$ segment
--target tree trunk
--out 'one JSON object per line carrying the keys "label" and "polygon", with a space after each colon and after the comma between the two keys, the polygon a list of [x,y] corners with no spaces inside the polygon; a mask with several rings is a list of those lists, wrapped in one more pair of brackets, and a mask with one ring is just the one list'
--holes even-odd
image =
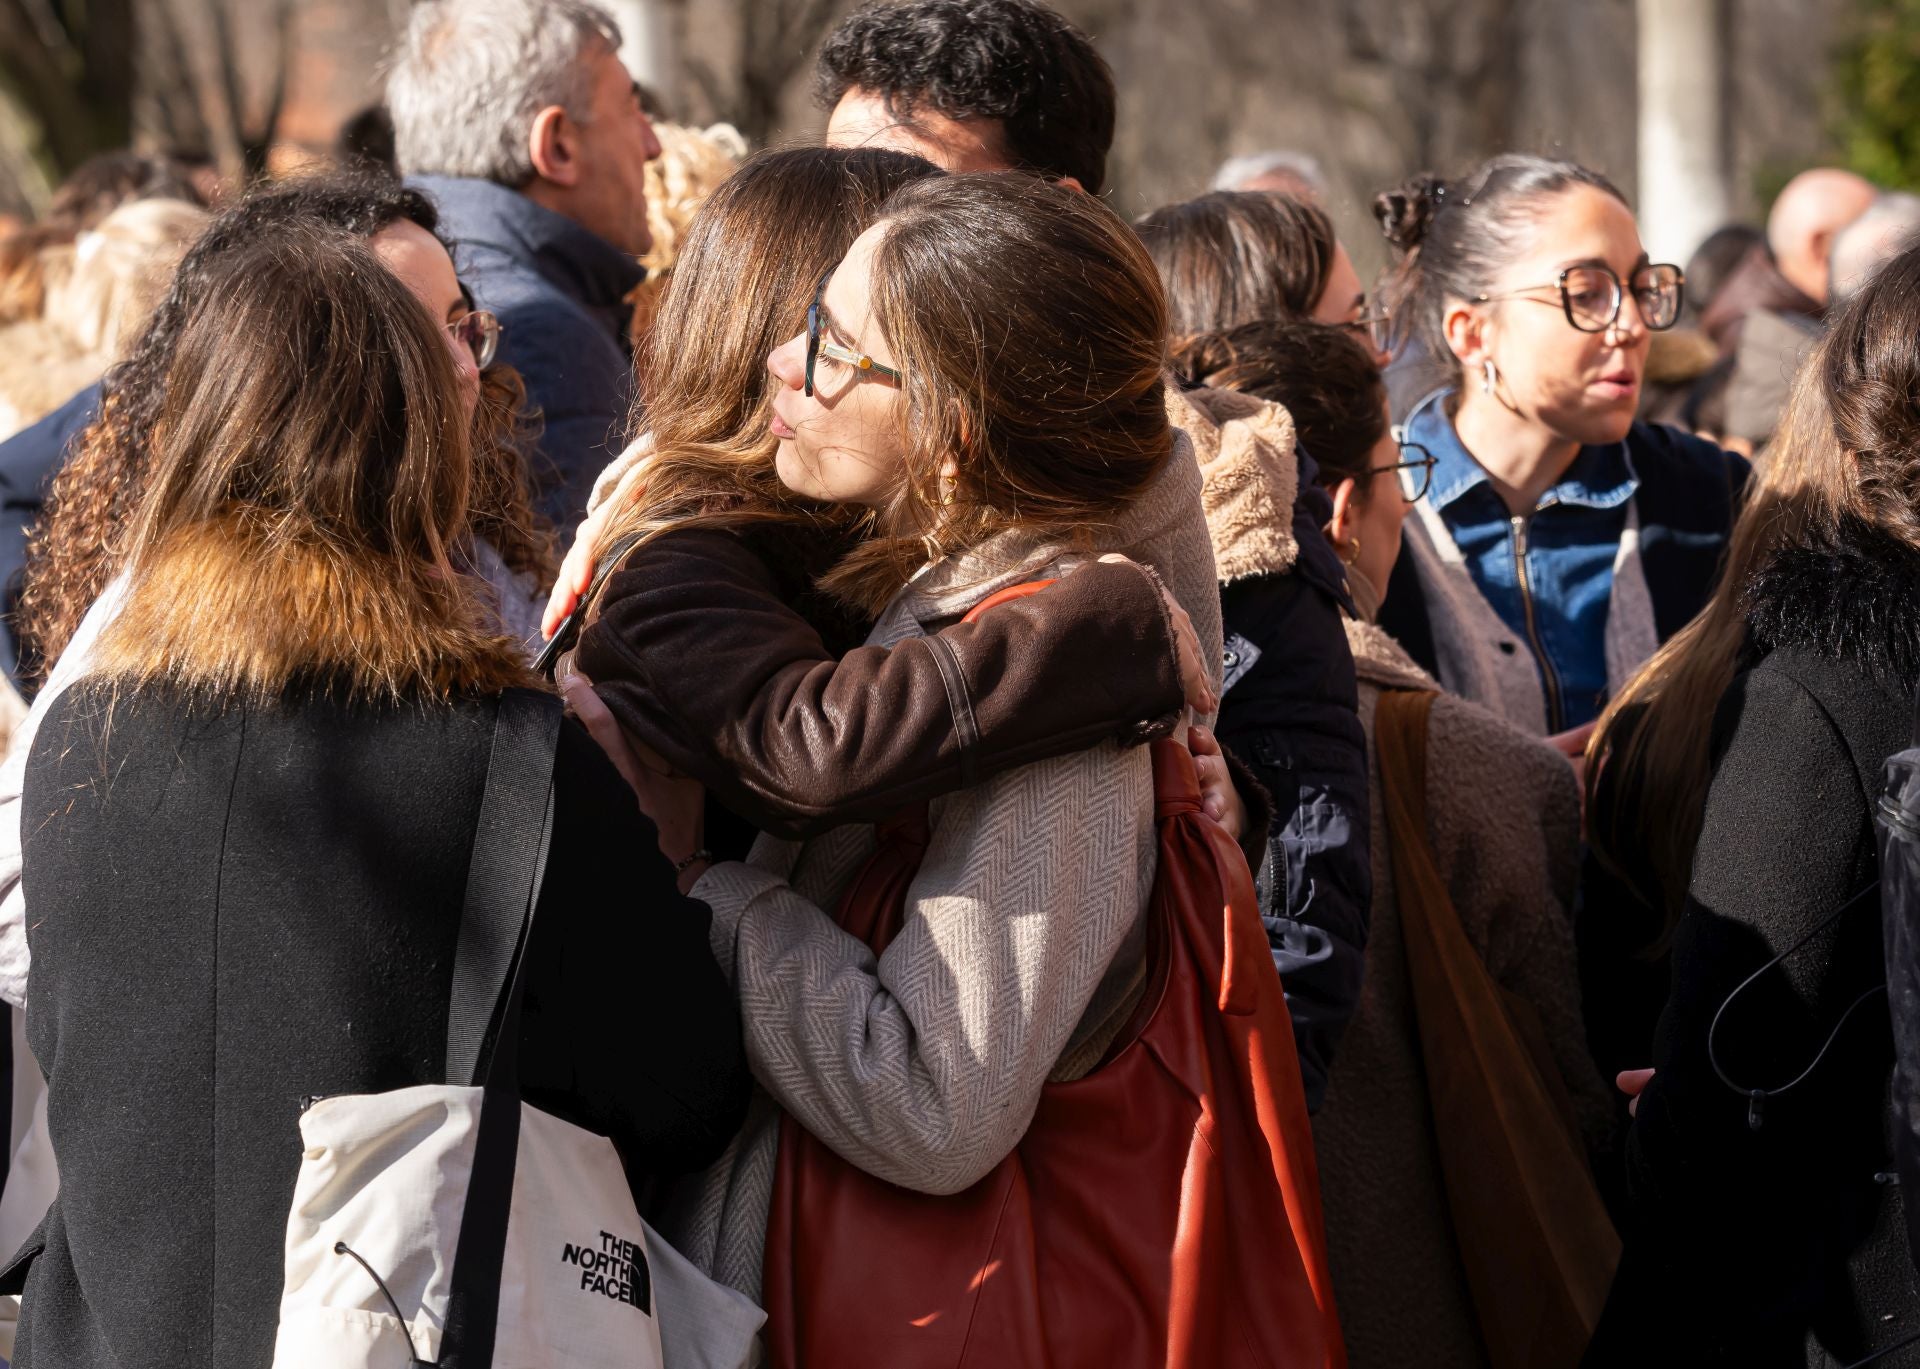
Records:
{"label": "tree trunk", "polygon": [[1639,219],[1643,240],[1656,260],[1684,261],[1707,235],[1730,219],[1731,194],[1722,125],[1721,32],[1719,0],[1638,0]]}

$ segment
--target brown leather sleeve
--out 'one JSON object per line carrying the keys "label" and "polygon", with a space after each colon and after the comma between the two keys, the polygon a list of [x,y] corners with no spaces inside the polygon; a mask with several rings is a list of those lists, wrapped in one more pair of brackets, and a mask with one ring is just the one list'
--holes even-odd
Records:
{"label": "brown leather sleeve", "polygon": [[575,660],[621,725],[762,829],[787,837],[805,836],[845,822],[877,820],[910,803],[965,787],[992,773],[1115,738],[1136,742],[1167,734],[1184,703],[1170,621],[1160,592],[1147,571],[1129,564],[1093,563],[1063,578],[1056,586],[897,649],[862,647],[836,660],[812,626],[784,600],[776,574],[735,535],[694,529],[661,537],[643,545],[611,579],[597,617],[583,635]]}

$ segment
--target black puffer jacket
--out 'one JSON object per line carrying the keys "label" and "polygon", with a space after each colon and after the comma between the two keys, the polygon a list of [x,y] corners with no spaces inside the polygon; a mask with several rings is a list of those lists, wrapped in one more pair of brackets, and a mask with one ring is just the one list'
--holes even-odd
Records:
{"label": "black puffer jacket", "polygon": [[1332,511],[1309,456],[1295,448],[1291,421],[1280,407],[1241,394],[1199,389],[1178,396],[1170,411],[1194,444],[1207,485],[1204,496],[1221,589],[1226,658],[1218,733],[1223,746],[1251,769],[1272,798],[1271,836],[1259,873],[1265,921],[1289,1005],[1308,1106],[1319,1107],[1338,1040],[1358,1006],[1371,899],[1367,750],[1359,715],[1355,668],[1341,617],[1350,605],[1343,570],[1322,530]]}
{"label": "black puffer jacket", "polygon": [[[1589,1363],[1764,1366],[1848,1363],[1920,1330],[1920,1294],[1903,1245],[1901,1189],[1889,1185],[1888,1090],[1893,1054],[1883,1000],[1884,958],[1876,897],[1840,909],[1878,877],[1873,813],[1883,761],[1906,744],[1920,671],[1920,554],[1860,524],[1848,524],[1833,544],[1781,553],[1748,588],[1748,659],[1719,706],[1712,739],[1713,773],[1685,911],[1673,940],[1672,981],[1648,1062],[1656,1070],[1628,1136],[1626,1252]],[[1832,1047],[1801,1083],[1762,1104],[1756,1130],[1745,1090],[1781,1088],[1808,1067],[1832,1036]],[[1920,1364],[1920,1346],[1878,1363]]]}

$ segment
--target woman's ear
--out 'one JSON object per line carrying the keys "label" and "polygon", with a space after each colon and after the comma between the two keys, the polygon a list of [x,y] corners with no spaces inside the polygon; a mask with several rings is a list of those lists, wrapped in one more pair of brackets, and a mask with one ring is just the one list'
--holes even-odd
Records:
{"label": "woman's ear", "polygon": [[1359,484],[1352,476],[1342,479],[1331,488],[1333,503],[1333,514],[1325,527],[1325,534],[1338,552],[1344,553],[1344,549],[1356,537],[1361,509],[1362,497],[1359,492]]}
{"label": "woman's ear", "polygon": [[1448,304],[1443,314],[1442,324],[1443,334],[1451,351],[1466,369],[1478,367],[1489,354],[1488,319],[1479,307],[1463,301],[1453,301]]}
{"label": "woman's ear", "polygon": [[580,178],[577,131],[562,105],[553,105],[542,109],[533,120],[528,136],[529,159],[537,176],[542,180],[564,187],[574,186]]}

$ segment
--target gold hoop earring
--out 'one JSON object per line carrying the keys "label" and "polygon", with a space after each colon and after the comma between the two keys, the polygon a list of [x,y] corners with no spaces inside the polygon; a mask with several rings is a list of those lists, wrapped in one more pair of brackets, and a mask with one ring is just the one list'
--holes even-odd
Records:
{"label": "gold hoop earring", "polygon": [[1351,566],[1357,564],[1361,549],[1360,539],[1356,535],[1350,539],[1341,553],[1341,558],[1344,564]]}

